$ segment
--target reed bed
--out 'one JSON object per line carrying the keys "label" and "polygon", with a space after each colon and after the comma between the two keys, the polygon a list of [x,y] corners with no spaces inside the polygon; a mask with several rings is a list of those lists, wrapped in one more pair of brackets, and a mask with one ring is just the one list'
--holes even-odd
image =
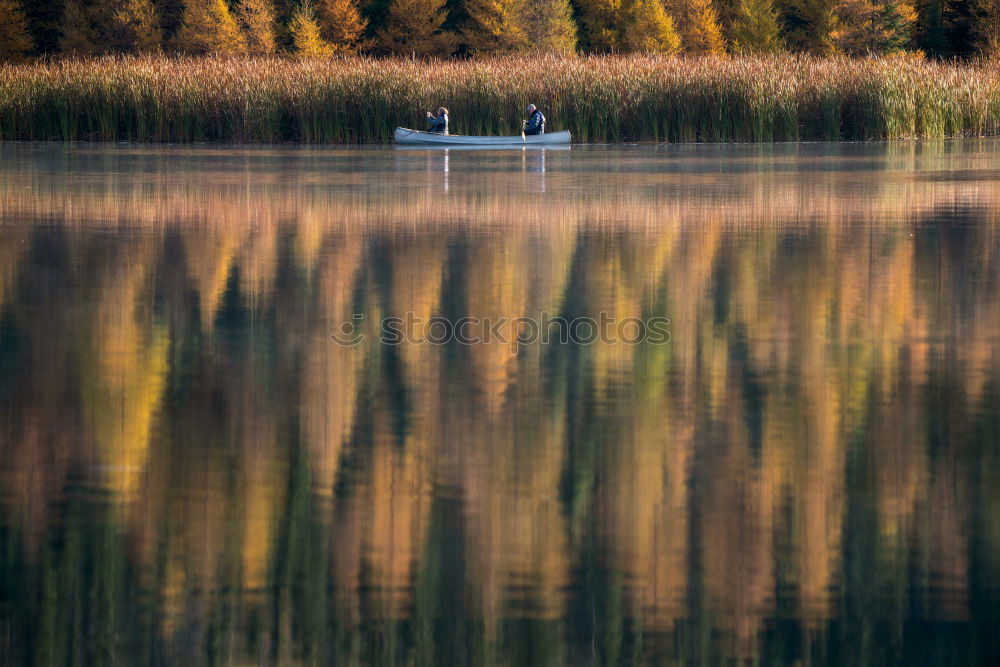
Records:
{"label": "reed bed", "polygon": [[395,126],[423,127],[423,111],[445,104],[452,113],[452,132],[467,134],[512,134],[518,131],[523,106],[531,101],[545,109],[550,129],[570,129],[578,142],[872,140],[931,137],[1000,135],[1000,69],[983,64],[935,63],[914,58],[860,59],[821,59],[789,55],[749,58],[673,58],[645,55],[592,57],[507,57],[470,61],[427,61],[357,57],[311,61],[265,58],[108,57],[88,60],[59,60],[0,66],[0,139],[188,142],[192,141],[340,143],[390,142]]}

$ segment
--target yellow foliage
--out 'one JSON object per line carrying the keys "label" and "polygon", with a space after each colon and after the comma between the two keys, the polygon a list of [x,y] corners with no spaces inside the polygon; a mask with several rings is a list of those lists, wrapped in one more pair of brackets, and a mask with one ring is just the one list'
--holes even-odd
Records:
{"label": "yellow foliage", "polygon": [[242,0],[237,11],[239,24],[243,32],[247,48],[247,52],[253,55],[267,55],[275,52],[275,15],[272,0]]}
{"label": "yellow foliage", "polygon": [[303,4],[296,11],[291,20],[289,27],[292,35],[294,50],[298,56],[312,58],[327,58],[333,55],[335,49],[321,37],[319,25],[311,8],[308,4]]}
{"label": "yellow foliage", "polygon": [[385,27],[379,31],[378,38],[380,47],[388,52],[405,55],[430,56],[449,56],[457,46],[457,39],[455,35],[443,30],[442,26],[447,18],[446,0],[392,0],[388,10]]}
{"label": "yellow foliage", "polygon": [[668,4],[668,9],[677,22],[682,42],[685,50],[696,54],[711,55],[725,53],[725,42],[720,25],[717,12],[712,4],[712,0],[671,0]]}
{"label": "yellow foliage", "polygon": [[680,50],[681,40],[676,31],[672,17],[665,10],[660,0],[635,0],[630,4],[626,30],[622,31],[620,50],[634,52],[660,52],[672,54]]}
{"label": "yellow foliage", "polygon": [[468,0],[466,7],[469,17],[469,24],[462,32],[462,37],[469,51],[476,54],[492,54],[523,50],[529,46],[529,40],[521,24],[520,15],[524,5],[523,0]]}
{"label": "yellow foliage", "polygon": [[564,53],[574,53],[577,42],[576,25],[572,16],[572,9],[568,0],[535,0],[527,3],[521,15],[521,20],[524,32],[533,51]]}
{"label": "yellow foliage", "polygon": [[588,50],[596,52],[659,52],[671,54],[678,51],[681,43],[672,18],[665,9],[661,0],[581,0],[580,13]]}
{"label": "yellow foliage", "polygon": [[362,17],[355,0],[322,0],[319,6],[319,22],[322,35],[335,53],[355,53],[371,46],[362,39],[368,21]]}
{"label": "yellow foliage", "polygon": [[0,61],[14,60],[19,59],[34,47],[29,33],[26,19],[22,8],[17,0],[0,0]]}
{"label": "yellow foliage", "polygon": [[839,28],[834,34],[834,38],[839,48],[845,52],[860,55],[889,53],[901,50],[910,45],[913,31],[917,23],[917,14],[912,0],[841,0],[837,8],[840,24]]}
{"label": "yellow foliage", "polygon": [[224,0],[188,0],[182,19],[182,24],[175,38],[176,45],[180,50],[192,53],[236,54],[245,52],[246,44],[238,25]]}
{"label": "yellow foliage", "polygon": [[155,6],[151,0],[121,0],[109,17],[108,36],[114,48],[124,51],[145,53],[156,52],[161,48],[162,36],[159,17]]}

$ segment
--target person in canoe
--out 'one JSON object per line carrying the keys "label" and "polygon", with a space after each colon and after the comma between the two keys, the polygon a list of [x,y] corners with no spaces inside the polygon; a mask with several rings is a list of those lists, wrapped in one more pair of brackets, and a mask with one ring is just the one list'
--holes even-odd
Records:
{"label": "person in canoe", "polygon": [[541,111],[533,104],[529,104],[526,109],[529,118],[524,122],[523,131],[524,135],[542,135],[545,131],[545,118]]}
{"label": "person in canoe", "polygon": [[445,107],[440,107],[435,114],[428,112],[426,113],[427,131],[433,133],[448,134],[448,124],[449,120],[448,111]]}

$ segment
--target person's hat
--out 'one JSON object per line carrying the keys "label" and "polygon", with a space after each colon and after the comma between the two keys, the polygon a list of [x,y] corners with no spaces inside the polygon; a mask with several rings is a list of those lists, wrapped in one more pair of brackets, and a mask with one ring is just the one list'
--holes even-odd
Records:
{"label": "person's hat", "polygon": [[536,106],[533,104],[529,104],[526,109],[526,112],[530,112],[536,110]]}

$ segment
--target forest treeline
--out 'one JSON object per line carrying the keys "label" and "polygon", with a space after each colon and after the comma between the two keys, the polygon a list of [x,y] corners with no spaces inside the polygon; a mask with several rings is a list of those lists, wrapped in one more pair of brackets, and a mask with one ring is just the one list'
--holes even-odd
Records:
{"label": "forest treeline", "polygon": [[492,55],[526,51],[603,53],[648,52],[697,54],[798,52],[819,55],[878,55],[911,51],[934,57],[996,56],[1000,51],[1000,0],[31,0],[0,0],[0,59],[10,60],[32,55],[55,54],[86,56],[110,53],[164,52],[268,55],[276,52],[317,58],[342,53],[419,56]]}

